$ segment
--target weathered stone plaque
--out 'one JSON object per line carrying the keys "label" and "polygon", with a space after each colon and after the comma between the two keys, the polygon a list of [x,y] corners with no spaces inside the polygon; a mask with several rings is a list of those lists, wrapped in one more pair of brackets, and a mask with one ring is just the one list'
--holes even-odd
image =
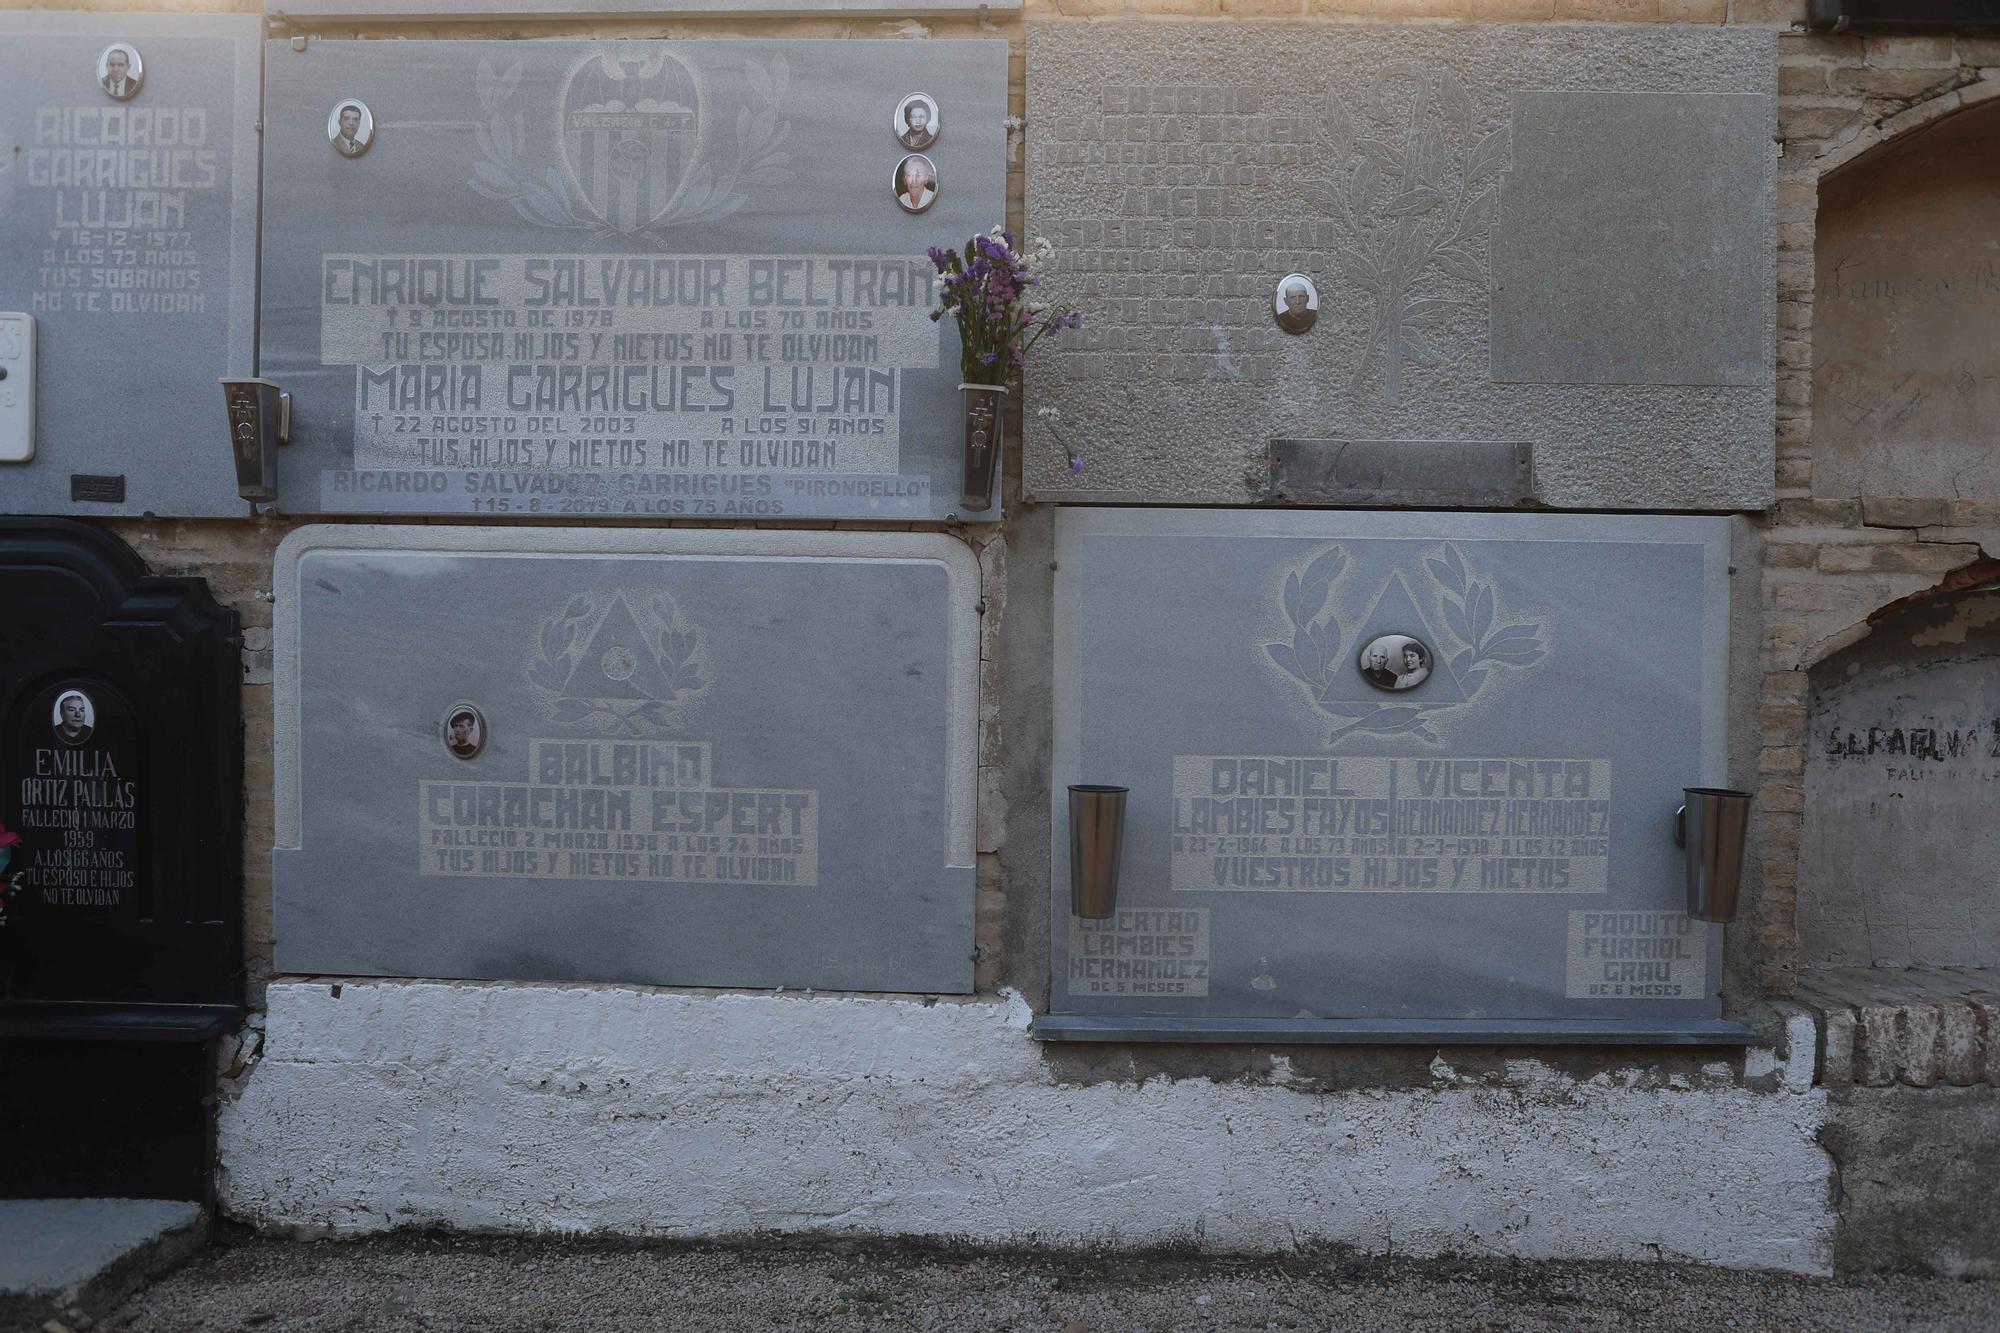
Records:
{"label": "weathered stone plaque", "polygon": [[[553,515],[942,518],[958,510],[962,434],[956,330],[933,320],[931,246],[959,244],[1004,216],[1005,41],[338,41],[270,44],[262,369],[294,394],[293,443],[281,453],[279,508],[289,511]],[[913,210],[903,202],[895,107],[913,91],[936,100],[939,134],[925,150],[936,185]]]}
{"label": "weathered stone plaque", "polygon": [[[1268,496],[1274,440],[1362,441],[1423,455],[1449,443],[1530,445],[1541,504],[1562,508],[1755,509],[1773,502],[1775,34],[1750,30],[1596,24],[1531,26],[1259,25],[1232,22],[1165,25],[1030,23],[1028,228],[1056,245],[1049,295],[1084,309],[1081,333],[1044,351],[1030,373],[1025,487],[1038,498],[1240,503]],[[1405,503],[1460,504],[1451,476],[1437,471],[1438,493]],[[1302,309],[1273,311],[1295,279]]]}
{"label": "weathered stone plaque", "polygon": [[[1069,510],[1057,518],[1055,832],[1052,1009],[1057,1014],[1287,1020],[1703,1020],[1718,1014],[1721,930],[1685,917],[1683,863],[1672,829],[1682,787],[1721,782],[1727,645],[1727,521],[1707,518]],[[1085,921],[1071,914],[1065,787],[1076,782],[1130,787],[1116,916]]]}
{"label": "weathered stone plaque", "polygon": [[183,15],[0,12],[0,309],[34,316],[37,426],[32,459],[0,463],[0,512],[99,515],[243,516],[221,415],[219,377],[251,373],[254,361],[260,20],[255,15]]}
{"label": "weathered stone plaque", "polygon": [[966,547],[941,535],[694,531],[312,527],[288,537],[278,556],[276,958],[281,971],[950,992],[970,989],[978,627],[976,562]]}

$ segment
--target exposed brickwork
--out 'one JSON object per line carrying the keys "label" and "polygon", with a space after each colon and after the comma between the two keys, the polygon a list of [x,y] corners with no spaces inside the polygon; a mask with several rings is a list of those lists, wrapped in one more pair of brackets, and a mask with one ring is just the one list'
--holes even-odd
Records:
{"label": "exposed brickwork", "polygon": [[[1877,146],[2000,91],[1981,69],[1995,59],[1994,42],[1941,36],[1820,36],[1797,33],[1781,38],[1780,124],[1783,141],[1779,188],[1778,507],[1764,519],[1765,644],[1759,815],[1754,833],[1761,889],[1757,928],[1762,987],[1768,995],[1790,995],[1798,978],[1796,903],[1806,737],[1803,707],[1807,667],[1865,636],[1870,615],[1888,604],[1931,588],[1991,551],[2000,526],[1987,526],[1988,508],[1941,496],[1862,496],[1851,499],[1812,498],[1812,334],[1818,180]],[[1830,1052],[1872,1049],[1879,1065],[1886,1040],[1878,1015],[1874,1048],[1860,1020],[1829,1011],[1824,1018]]]}

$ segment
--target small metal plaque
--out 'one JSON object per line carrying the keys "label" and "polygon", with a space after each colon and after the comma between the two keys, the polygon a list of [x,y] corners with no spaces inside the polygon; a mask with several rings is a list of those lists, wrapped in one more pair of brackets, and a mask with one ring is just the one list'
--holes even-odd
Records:
{"label": "small metal plaque", "polygon": [[77,502],[123,504],[126,499],[126,478],[123,474],[112,475],[72,474],[70,480],[70,500]]}
{"label": "small metal plaque", "polygon": [[1498,441],[1357,440],[1277,439],[1270,444],[1271,481],[1266,500],[1273,503],[1401,506],[1504,507],[1536,502],[1532,444]]}

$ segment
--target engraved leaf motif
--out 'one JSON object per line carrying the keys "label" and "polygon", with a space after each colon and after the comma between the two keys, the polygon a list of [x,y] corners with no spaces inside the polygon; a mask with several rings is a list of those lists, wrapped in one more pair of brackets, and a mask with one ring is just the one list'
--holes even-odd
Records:
{"label": "engraved leaf motif", "polygon": [[1308,182],[1300,185],[1300,192],[1306,201],[1321,212],[1330,215],[1336,215],[1343,212],[1340,199],[1329,186],[1319,182]]}
{"label": "engraved leaf motif", "polygon": [[555,701],[550,711],[552,718],[559,723],[574,723],[579,722],[599,711],[587,701],[573,698],[563,698]]}
{"label": "engraved leaf motif", "polygon": [[572,621],[580,619],[589,614],[592,609],[592,604],[588,594],[577,593],[567,602],[562,613],[564,619]]}
{"label": "engraved leaf motif", "polygon": [[1518,640],[1534,644],[1538,637],[1541,627],[1537,624],[1516,624],[1502,627],[1494,632],[1484,646],[1488,652]]}
{"label": "engraved leaf motif", "polygon": [[1543,651],[1539,643],[1525,644],[1515,644],[1497,649],[1490,649],[1483,655],[1484,659],[1512,666],[1529,666],[1541,660]]}
{"label": "engraved leaf motif", "polygon": [[1446,544],[1444,548],[1444,558],[1451,575],[1451,585],[1462,594],[1466,590],[1468,579],[1468,572],[1462,558],[1454,545]]}
{"label": "engraved leaf motif", "polygon": [[1486,276],[1483,266],[1471,254],[1460,248],[1448,246],[1437,251],[1434,257],[1437,264],[1450,276],[1474,283],[1484,283]]}
{"label": "engraved leaf motif", "polygon": [[1481,584],[1474,587],[1470,600],[1469,608],[1470,624],[1473,631],[1473,641],[1477,643],[1483,641],[1492,623],[1494,612],[1494,594],[1490,584]]}
{"label": "engraved leaf motif", "polygon": [[1472,110],[1469,97],[1461,81],[1449,69],[1439,72],[1435,85],[1436,104],[1453,128],[1464,134],[1469,126]]}
{"label": "engraved leaf motif", "polygon": [[1437,364],[1445,359],[1440,351],[1425,335],[1414,329],[1405,328],[1401,335],[1404,351],[1419,362],[1427,364]]}
{"label": "engraved leaf motif", "polygon": [[1284,605],[1288,619],[1296,626],[1301,624],[1310,617],[1302,616],[1300,609],[1303,592],[1303,585],[1298,573],[1294,570],[1286,576],[1283,594]]}
{"label": "engraved leaf motif", "polygon": [[486,197],[496,199],[506,199],[514,193],[515,186],[511,177],[489,161],[474,162],[472,188]]}
{"label": "engraved leaf motif", "polygon": [[1391,144],[1377,138],[1364,138],[1357,142],[1356,147],[1358,151],[1384,168],[1401,173],[1403,167],[1403,153]]}
{"label": "engraved leaf motif", "polygon": [[1372,208],[1376,191],[1379,185],[1380,171],[1377,163],[1372,159],[1364,159],[1355,171],[1354,189],[1356,200],[1356,206],[1360,212],[1366,213]]}
{"label": "engraved leaf motif", "polygon": [[1462,303],[1438,298],[1424,298],[1405,305],[1404,314],[1406,319],[1427,319],[1446,314],[1456,309]]}
{"label": "engraved leaf motif", "polygon": [[1267,653],[1276,664],[1289,675],[1307,684],[1314,683],[1300,668],[1292,646],[1280,643],[1265,644]]}
{"label": "engraved leaf motif", "polygon": [[1469,201],[1458,228],[1458,236],[1471,237],[1483,234],[1490,226],[1497,203],[1497,190],[1489,187]]}
{"label": "engraved leaf motif", "polygon": [[1349,281],[1378,296],[1382,293],[1386,285],[1382,274],[1373,262],[1358,252],[1345,248],[1335,248],[1334,253],[1335,261],[1343,276]]}
{"label": "engraved leaf motif", "polygon": [[1499,171],[1503,164],[1508,145],[1508,128],[1503,126],[1483,137],[1473,152],[1467,168],[1465,183],[1469,186],[1477,184],[1489,174]]}
{"label": "engraved leaf motif", "polygon": [[1323,583],[1329,584],[1341,574],[1347,559],[1343,547],[1334,546],[1323,552],[1311,561],[1304,572],[1303,579],[1306,584]]}
{"label": "engraved leaf motif", "polygon": [[1436,190],[1422,186],[1403,192],[1389,200],[1381,209],[1387,216],[1396,217],[1422,214],[1430,211],[1443,201],[1443,196]]}
{"label": "engraved leaf motif", "polygon": [[1476,641],[1470,632],[1463,607],[1456,598],[1447,597],[1442,600],[1443,613],[1448,627],[1462,642],[1471,643]]}

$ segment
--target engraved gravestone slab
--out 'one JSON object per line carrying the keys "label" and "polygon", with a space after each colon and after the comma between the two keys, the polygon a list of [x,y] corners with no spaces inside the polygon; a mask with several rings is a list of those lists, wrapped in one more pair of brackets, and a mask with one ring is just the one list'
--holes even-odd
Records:
{"label": "engraved gravestone slab", "polygon": [[701,985],[960,992],[971,989],[977,635],[977,564],[966,547],[941,535],[705,531],[422,529],[338,526],[301,529],[278,552],[275,958],[280,971]]}
{"label": "engraved gravestone slab", "polygon": [[11,884],[0,907],[0,1005],[46,1001],[235,1003],[241,993],[241,787],[240,640],[236,614],[216,603],[202,578],[151,576],[132,550],[99,527],[66,519],[0,517],[0,745],[0,884]]}
{"label": "engraved gravestone slab", "polygon": [[[270,43],[262,366],[294,395],[293,444],[281,453],[279,507],[291,512],[577,515],[941,518],[958,511],[961,441],[956,330],[930,320],[934,282],[927,247],[960,243],[1004,216],[1005,41],[704,41],[312,41],[304,52]],[[917,91],[937,102],[933,193],[902,189],[896,107]],[[338,107],[360,104],[344,133]]]}
{"label": "engraved gravestone slab", "polygon": [[[1047,296],[1082,306],[1083,329],[1040,353],[1030,372],[1025,488],[1037,499],[1245,503],[1271,490],[1271,440],[1532,447],[1539,503],[1560,508],[1759,509],[1773,502],[1775,33],[1654,25],[1275,25],[1232,22],[1164,25],[1029,23],[1027,226],[1056,246]],[[1449,485],[1415,503],[1454,504]]]}
{"label": "engraved gravestone slab", "polygon": [[[216,382],[225,375],[251,373],[254,361],[260,19],[253,15],[175,15],[0,12],[0,310],[31,313],[37,322],[36,448],[30,461],[0,463],[0,512],[94,515],[242,516]],[[101,57],[120,47],[127,81],[100,72]]]}
{"label": "engraved gravestone slab", "polygon": [[[1685,917],[1683,863],[1671,829],[1682,786],[1717,784],[1723,775],[1728,526],[1712,518],[1069,510],[1057,514],[1052,1011],[1056,1013],[1220,1019],[1705,1019],[1719,1013],[1720,930]],[[1130,787],[1116,916],[1088,922],[1070,912],[1066,785],[1082,782]]]}

